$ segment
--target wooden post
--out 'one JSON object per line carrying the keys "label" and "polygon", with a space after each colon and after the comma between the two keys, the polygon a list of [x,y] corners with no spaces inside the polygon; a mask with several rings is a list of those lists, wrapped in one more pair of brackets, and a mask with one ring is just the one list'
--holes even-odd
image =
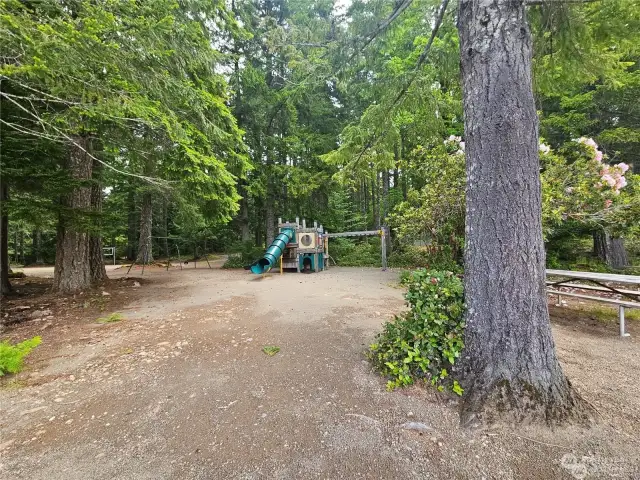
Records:
{"label": "wooden post", "polygon": [[325,269],[329,269],[329,251],[328,247],[329,237],[325,237],[324,239],[325,245],[325,254],[324,256],[326,264],[325,265]]}
{"label": "wooden post", "polygon": [[282,276],[283,272],[283,263],[282,254],[280,257],[280,273]]}

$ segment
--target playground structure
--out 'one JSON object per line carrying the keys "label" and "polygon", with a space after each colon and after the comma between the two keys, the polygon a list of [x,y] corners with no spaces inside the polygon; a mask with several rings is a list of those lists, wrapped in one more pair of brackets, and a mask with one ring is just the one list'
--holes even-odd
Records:
{"label": "playground structure", "polygon": [[300,224],[300,219],[296,218],[295,222],[283,222],[279,217],[278,222],[279,233],[271,244],[266,250],[264,255],[249,267],[253,274],[263,274],[269,271],[279,262],[280,274],[286,269],[294,269],[298,272],[318,272],[329,268],[329,238],[342,237],[381,236],[381,243],[382,270],[386,270],[387,265],[386,258],[386,228],[382,226],[380,230],[331,233],[325,232],[323,226],[314,221],[313,226],[308,228],[304,218]]}

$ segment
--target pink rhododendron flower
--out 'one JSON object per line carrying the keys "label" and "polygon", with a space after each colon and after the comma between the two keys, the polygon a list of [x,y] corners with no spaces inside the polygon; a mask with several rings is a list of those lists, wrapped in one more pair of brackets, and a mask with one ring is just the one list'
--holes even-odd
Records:
{"label": "pink rhododendron flower", "polygon": [[606,200],[605,201],[605,208],[609,208],[612,205],[613,201],[609,199],[608,199]]}
{"label": "pink rhododendron flower", "polygon": [[623,176],[621,176],[616,179],[615,188],[619,190],[620,189],[624,188],[627,184],[626,178]]}
{"label": "pink rhododendron flower", "polygon": [[603,152],[599,150],[596,150],[595,159],[598,163],[602,162],[603,156]]}
{"label": "pink rhododendron flower", "polygon": [[576,141],[579,143],[581,143],[593,148],[597,150],[598,146],[597,143],[591,138],[581,137]]}
{"label": "pink rhododendron flower", "polygon": [[629,170],[629,165],[625,163],[620,163],[615,166],[617,167],[624,173]]}
{"label": "pink rhododendron flower", "polygon": [[611,175],[607,174],[606,174],[601,177],[602,181],[606,183],[610,186],[612,187],[616,185],[616,181]]}

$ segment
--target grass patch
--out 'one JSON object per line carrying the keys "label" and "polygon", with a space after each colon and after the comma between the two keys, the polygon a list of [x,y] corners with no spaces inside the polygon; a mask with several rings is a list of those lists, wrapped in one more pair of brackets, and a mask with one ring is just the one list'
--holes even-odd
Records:
{"label": "grass patch", "polygon": [[121,314],[117,313],[113,313],[105,317],[101,317],[96,320],[97,323],[104,324],[113,323],[118,322],[124,320],[124,318]]}
{"label": "grass patch", "polygon": [[8,373],[13,374],[20,372],[23,367],[24,358],[36,347],[41,343],[41,337],[37,336],[17,344],[13,345],[6,341],[0,342],[0,377]]}
{"label": "grass patch", "polygon": [[269,356],[273,356],[277,354],[280,350],[280,347],[276,346],[264,346],[262,350],[263,352]]}
{"label": "grass patch", "polygon": [[[569,304],[567,308],[568,308],[582,312],[596,320],[603,323],[610,323],[618,321],[618,308],[604,305],[592,304]],[[640,309],[625,308],[625,321],[640,321]]]}
{"label": "grass patch", "polygon": [[14,390],[19,390],[27,386],[29,384],[25,380],[15,377],[12,377],[4,379],[0,383],[0,388],[11,391]]}

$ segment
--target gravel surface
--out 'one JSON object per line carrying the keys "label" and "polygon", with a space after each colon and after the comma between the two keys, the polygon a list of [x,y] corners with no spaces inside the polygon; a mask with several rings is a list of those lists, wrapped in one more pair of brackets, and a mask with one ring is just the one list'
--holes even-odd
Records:
{"label": "gravel surface", "polygon": [[[40,296],[33,295],[31,311],[50,309],[44,316],[10,326],[5,333],[15,340],[40,333],[44,343],[29,357],[27,370],[15,378],[2,380],[0,391],[0,477],[10,479],[319,479],[463,479],[640,478],[640,407],[638,338],[640,327],[630,324],[631,339],[617,339],[615,324],[603,325],[583,316],[572,319],[569,308],[553,308],[554,333],[563,366],[579,392],[600,411],[600,423],[589,429],[569,427],[552,431],[534,427],[496,427],[475,432],[459,428],[455,401],[415,387],[387,393],[384,380],[371,371],[362,353],[382,323],[403,309],[403,291],[397,287],[397,273],[373,269],[335,268],[323,273],[253,276],[243,271],[150,268],[141,279],[125,279],[122,269],[109,271],[113,284],[90,298],[47,299],[48,306],[39,308]],[[121,322],[96,324],[97,310],[80,308],[87,305],[99,304],[105,315],[117,310],[125,317]],[[262,352],[263,346],[278,346],[281,350],[272,357]],[[28,310],[17,299],[12,303],[13,313]]]}

